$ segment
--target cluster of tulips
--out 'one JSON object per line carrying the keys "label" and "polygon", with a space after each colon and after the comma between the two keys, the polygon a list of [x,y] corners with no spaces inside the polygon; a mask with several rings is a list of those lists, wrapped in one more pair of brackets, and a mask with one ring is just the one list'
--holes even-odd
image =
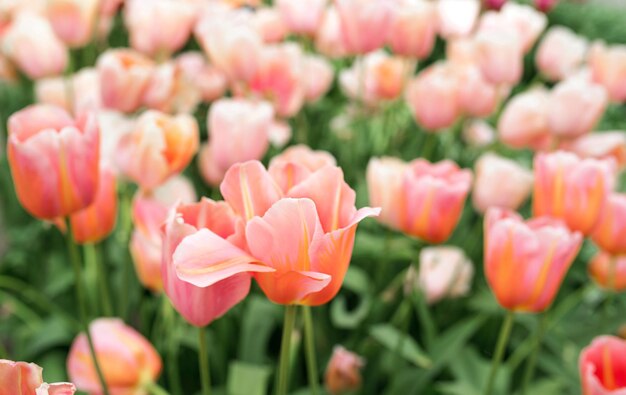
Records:
{"label": "cluster of tulips", "polygon": [[[272,6],[244,0],[36,0],[0,2],[0,77],[7,83],[32,85],[36,102],[11,115],[7,123],[8,160],[17,198],[28,214],[56,225],[68,240],[68,253],[74,269],[77,300],[83,331],[73,342],[66,365],[71,383],[44,384],[41,368],[33,364],[0,360],[0,395],[64,395],[79,390],[96,395],[169,393],[157,384],[163,361],[148,339],[112,315],[104,271],[99,273],[105,314],[90,323],[79,244],[92,247],[115,231],[119,211],[125,211],[132,230],[126,239],[138,279],[147,290],[165,294],[177,312],[198,330],[203,395],[211,393],[205,328],[249,296],[253,279],[270,302],[286,306],[276,389],[278,395],[288,394],[291,338],[298,314],[303,320],[311,391],[318,389],[311,307],[327,304],[339,293],[350,263],[358,224],[368,217],[421,242],[416,286],[427,304],[469,293],[475,268],[462,249],[445,244],[456,229],[470,194],[474,210],[484,216],[484,274],[498,303],[507,311],[484,393],[491,395],[516,313],[542,313],[550,308],[586,236],[601,249],[587,267],[592,280],[609,293],[626,291],[626,194],[617,192],[618,178],[626,164],[626,132],[593,130],[609,106],[626,103],[626,46],[589,41],[563,26],[549,27],[546,15],[556,1],[537,0],[534,6],[505,1],[449,0],[275,0]],[[348,122],[348,144],[353,144],[362,120],[407,108],[419,129],[433,139],[444,135],[481,153],[472,170],[450,160],[433,161],[426,150],[409,162],[392,156],[371,157],[365,172],[370,207],[356,208],[357,197],[333,154],[301,144],[287,146],[304,132],[295,118],[330,92],[335,81],[346,101],[334,123]],[[580,373],[584,395],[617,395],[626,392],[626,340],[607,335],[599,337],[580,354]],[[334,395],[359,388],[363,359],[338,345],[324,377],[327,390]],[[190,180],[181,174],[197,155],[198,172],[214,193],[199,198]],[[531,52],[541,76],[523,91],[512,95],[523,76],[524,62]],[[128,32],[129,47],[107,48],[107,38],[117,18]],[[532,169],[497,152],[500,147],[534,154]],[[202,141],[197,109],[211,104],[206,117],[207,141]],[[445,59],[427,62],[441,39],[445,40]],[[532,194],[532,218],[526,220],[517,212]],[[385,130],[381,144],[389,146],[396,131]],[[274,151],[267,167],[260,161]],[[131,205],[123,202],[133,192]]]}

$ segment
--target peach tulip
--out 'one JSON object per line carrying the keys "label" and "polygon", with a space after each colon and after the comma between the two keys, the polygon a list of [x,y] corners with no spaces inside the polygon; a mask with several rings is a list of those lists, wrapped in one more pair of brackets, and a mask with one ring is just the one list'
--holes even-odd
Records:
{"label": "peach tulip", "polygon": [[531,172],[512,160],[501,157],[492,153],[486,153],[481,156],[476,163],[475,168],[476,177],[472,195],[473,206],[480,212],[485,213],[489,207],[498,207],[513,210],[517,210],[526,200],[529,197],[533,187],[533,176]]}
{"label": "peach tulip", "polygon": [[97,17],[99,10],[99,0],[52,0],[47,2],[47,16],[57,36],[66,43],[69,47],[79,47],[84,46],[89,43],[93,37]]}
{"label": "peach tulip", "polygon": [[548,125],[548,107],[550,99],[549,92],[542,88],[536,88],[516,95],[507,103],[498,121],[497,127],[501,141],[507,145],[516,148],[547,149],[551,143],[551,137]]}
{"label": "peach tulip", "polygon": [[626,254],[626,194],[612,193],[607,197],[606,202],[592,233],[591,236],[594,241],[601,249],[614,255],[621,254]]}
{"label": "peach tulip", "polygon": [[185,73],[176,61],[169,61],[161,64],[155,69],[150,79],[143,96],[143,102],[146,107],[163,112],[176,114],[183,113],[193,113],[202,99],[202,94],[194,77]]}
{"label": "peach tulip", "polygon": [[429,56],[434,46],[437,28],[437,12],[434,4],[423,0],[402,0],[399,6],[395,7],[393,21],[389,30],[387,40],[394,54],[409,57],[413,57],[419,59],[423,59]]}
{"label": "peach tulip", "polygon": [[102,110],[98,112],[98,123],[100,130],[100,161],[102,166],[106,166],[113,171],[114,175],[118,176],[122,173],[117,159],[119,142],[123,137],[134,129],[135,125],[135,120],[122,113],[112,111]]}
{"label": "peach tulip", "polygon": [[392,4],[386,0],[334,0],[334,4],[337,10],[339,17],[343,43],[344,48],[351,54],[364,54],[380,48],[384,45],[393,17],[393,11]]}
{"label": "peach tulip", "polygon": [[212,185],[219,185],[228,169],[235,163],[251,160],[260,160],[265,154],[269,146],[269,135],[274,117],[274,112],[270,104],[266,102],[255,102],[244,99],[220,99],[213,104],[209,112],[207,123],[210,142],[202,147],[200,154],[200,169],[205,180]]}
{"label": "peach tulip", "polygon": [[467,35],[473,30],[480,11],[480,0],[438,0],[437,7],[439,23],[439,32],[443,38],[461,37]]}
{"label": "peach tulip", "polygon": [[574,152],[579,156],[585,158],[607,159],[612,158],[616,161],[620,168],[626,167],[626,132],[622,131],[611,131],[607,132],[601,132],[584,135],[571,142],[564,146],[564,149]]}
{"label": "peach tulip", "polygon": [[156,58],[165,58],[183,46],[188,40],[196,19],[195,8],[191,3],[174,0],[153,0],[149,1],[139,0],[126,0],[124,11],[125,23],[129,33],[129,39],[131,47],[140,52]]}
{"label": "peach tulip", "polygon": [[[142,387],[148,381],[156,381],[162,369],[162,361],[152,344],[133,328],[125,325],[121,319],[107,318],[99,318],[90,324],[89,329],[93,342],[96,356],[105,381],[111,394],[144,394]],[[88,341],[85,333],[81,333],[73,342],[68,355],[67,364],[68,375],[77,388],[92,395],[99,395],[103,393],[99,379],[93,364]]]}
{"label": "peach tulip", "polygon": [[533,219],[526,222],[516,213],[492,207],[487,213],[485,219],[485,272],[489,285],[501,306],[512,311],[539,313],[546,310],[552,303],[568,270],[579,250],[582,242],[582,235],[578,232],[572,232],[559,220],[543,217]]}
{"label": "peach tulip", "polygon": [[467,64],[465,65],[454,65],[454,71],[458,85],[458,97],[459,105],[463,112],[470,116],[479,117],[486,117],[495,111],[500,99],[500,95],[497,88],[486,80],[477,65]]}
{"label": "peach tulip", "polygon": [[14,66],[8,58],[4,54],[0,53],[0,82],[10,83],[14,83],[18,81],[18,75],[16,70]]}
{"label": "peach tulip", "polygon": [[548,125],[550,132],[559,138],[571,138],[580,136],[591,131],[595,125],[603,115],[608,103],[608,97],[606,91],[602,86],[595,84],[586,82],[580,79],[569,79],[561,82],[554,87],[551,93],[548,108]]}
{"label": "peach tulip", "polygon": [[326,94],[331,87],[334,77],[334,70],[332,66],[324,57],[316,55],[304,55],[302,77],[304,81],[305,89],[305,97],[307,102],[314,102],[316,101]]}
{"label": "peach tulip", "polygon": [[94,114],[84,113],[75,120],[61,108],[47,105],[32,105],[13,114],[8,120],[8,158],[18,199],[27,211],[34,216],[43,219],[51,219],[71,214],[90,205],[96,197],[98,186],[99,152],[99,131]]}
{"label": "peach tulip", "polygon": [[475,36],[477,50],[478,64],[486,80],[495,85],[514,85],[518,83],[522,77],[523,67],[523,60],[524,54],[522,44],[517,34],[500,31],[482,31]]}
{"label": "peach tulip", "polygon": [[587,40],[566,27],[560,26],[556,26],[549,29],[539,46],[535,60],[537,66],[542,74],[552,81],[559,81],[574,73],[584,62],[588,46]]}
{"label": "peach tulip", "polygon": [[276,5],[284,22],[292,33],[313,36],[318,30],[322,23],[324,17],[324,13],[326,9],[327,0],[311,0],[304,2],[300,0],[277,0]]}
{"label": "peach tulip", "polygon": [[361,386],[362,379],[360,371],[365,364],[363,358],[341,346],[335,346],[331,358],[328,363],[324,377],[324,384],[327,391],[332,395],[337,395],[352,391],[357,391]]}
{"label": "peach tulip", "polygon": [[614,336],[601,336],[594,339],[592,343],[581,352],[579,360],[579,369],[581,378],[583,395],[622,395],[626,394],[626,341]]}
{"label": "peach tulip", "polygon": [[273,157],[270,163],[270,173],[273,168],[283,165],[294,164],[301,165],[312,172],[316,171],[326,166],[336,166],[336,160],[329,152],[323,151],[315,151],[306,145],[295,145],[286,149],[281,153]]}
{"label": "peach tulip", "polygon": [[19,69],[31,79],[35,79],[62,74],[67,65],[68,59],[68,51],[64,44],[55,34],[48,20],[41,15],[28,11],[23,11],[18,13],[2,35],[2,48],[5,55],[16,64]]}
{"label": "peach tulip", "polygon": [[617,292],[621,292],[626,290],[626,256],[622,255],[612,255],[609,253],[602,251],[595,256],[590,262],[588,268],[589,274],[600,287]]}
{"label": "peach tulip", "polygon": [[611,100],[618,103],[626,101],[626,45],[617,45],[607,46],[600,42],[593,45],[589,53],[588,61],[592,71],[593,80],[606,88]]}
{"label": "peach tulip", "polygon": [[107,108],[113,109],[125,112],[133,112],[139,109],[142,103],[144,93],[148,85],[155,67],[154,63],[150,59],[139,53],[129,49],[109,49],[99,56],[97,63],[97,68],[100,75],[100,80],[103,105]]}
{"label": "peach tulip", "polygon": [[467,257],[462,249],[456,247],[446,246],[438,246],[436,247],[428,247],[421,250],[419,257],[419,285],[426,298],[428,303],[434,303],[445,298],[453,298],[463,296],[469,292],[474,272],[474,268],[471,261]]}
{"label": "peach tulip", "polygon": [[511,1],[506,3],[501,10],[502,17],[516,29],[520,39],[523,50],[526,54],[530,50],[546,27],[548,22],[547,17],[542,13],[536,11],[533,7]]}
{"label": "peach tulip", "polygon": [[407,164],[395,158],[373,158],[367,167],[367,176],[370,204],[382,207],[382,214],[380,221],[393,228],[432,243],[441,243],[449,238],[460,217],[466,197],[471,187],[472,173],[468,170],[462,170],[453,162],[447,160],[432,164],[423,159],[417,159]]}
{"label": "peach tulip", "polygon": [[272,7],[264,7],[256,10],[252,18],[252,24],[257,30],[262,38],[264,43],[278,43],[284,40],[289,33],[288,28],[278,10]]}
{"label": "peach tulip", "polygon": [[68,383],[62,383],[48,384],[43,382],[42,373],[42,368],[34,363],[16,362],[8,360],[0,359],[0,395],[73,395],[76,390],[75,385]]}
{"label": "peach tulip", "polygon": [[439,63],[428,67],[421,72],[417,77],[410,81],[406,89],[405,98],[418,124],[431,131],[450,127],[455,123],[461,114],[461,110],[458,99],[459,91],[459,87],[455,72],[451,65],[444,63]]}
{"label": "peach tulip", "polygon": [[185,114],[171,116],[151,110],[142,114],[137,120],[134,130],[121,138],[118,148],[118,162],[124,174],[133,181],[140,185],[142,189],[149,190],[161,185],[166,179],[180,172],[187,166],[198,149],[199,139],[199,132],[197,122],[192,116]]}
{"label": "peach tulip", "polygon": [[315,46],[316,50],[321,54],[332,59],[343,57],[347,55],[347,50],[344,46],[340,19],[337,10],[334,6],[329,6],[327,9],[321,25],[316,35]]}
{"label": "peach tulip", "polygon": [[61,107],[74,114],[80,114],[86,111],[94,110],[98,110],[102,107],[100,85],[100,78],[98,72],[93,68],[83,68],[71,77],[71,91],[68,91],[68,83],[63,77],[59,77],[40,79],[35,82],[35,94],[39,103],[55,105]]}
{"label": "peach tulip", "polygon": [[228,80],[225,74],[213,66],[209,64],[202,54],[198,52],[187,52],[177,57],[175,61],[178,67],[182,72],[186,79],[193,82],[195,87],[199,90],[202,100],[206,102],[211,102],[223,96],[227,88]]}
{"label": "peach tulip", "polygon": [[536,155],[534,161],[534,173],[535,177],[533,201],[533,212],[535,216],[550,216],[556,218],[562,218],[571,229],[579,231],[585,234],[589,234],[597,222],[607,199],[615,184],[616,172],[616,165],[614,161],[610,160],[580,159],[574,154],[562,151],[558,151],[550,154],[542,153]]}

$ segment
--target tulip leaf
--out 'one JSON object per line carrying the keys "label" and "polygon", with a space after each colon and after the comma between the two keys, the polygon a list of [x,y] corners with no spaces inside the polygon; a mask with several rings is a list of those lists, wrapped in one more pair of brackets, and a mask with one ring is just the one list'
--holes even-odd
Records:
{"label": "tulip leaf", "polygon": [[395,352],[399,344],[401,345],[401,356],[410,362],[422,368],[431,368],[432,362],[428,355],[424,352],[413,338],[402,333],[390,324],[379,324],[370,328],[369,334],[377,341],[391,352]]}
{"label": "tulip leaf", "polygon": [[273,331],[279,324],[282,318],[282,310],[280,306],[273,304],[266,299],[258,296],[250,296],[243,315],[241,334],[238,355],[240,360],[253,363],[262,363],[267,362],[268,358],[266,348]]}
{"label": "tulip leaf", "polygon": [[230,362],[229,369],[229,374],[227,382],[227,395],[265,395],[267,392],[268,382],[272,371],[269,366],[251,364],[239,361]]}
{"label": "tulip leaf", "polygon": [[360,302],[356,308],[348,311],[346,296],[341,294],[337,296],[331,305],[331,318],[334,325],[339,328],[349,329],[353,329],[359,326],[367,316],[371,307],[371,296],[369,295],[370,285],[370,281],[365,272],[357,267],[353,266],[349,268],[344,281],[343,288],[353,292],[360,296]]}

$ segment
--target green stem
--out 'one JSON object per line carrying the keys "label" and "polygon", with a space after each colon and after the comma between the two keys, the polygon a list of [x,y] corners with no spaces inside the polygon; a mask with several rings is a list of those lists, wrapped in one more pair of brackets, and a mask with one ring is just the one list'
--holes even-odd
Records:
{"label": "green stem", "polygon": [[436,146],[437,142],[437,135],[432,132],[426,132],[426,138],[424,144],[419,156],[432,162],[433,158],[432,157],[435,151]]}
{"label": "green stem", "polygon": [[208,350],[206,338],[206,327],[198,327],[199,355],[199,359],[200,371],[202,387],[202,395],[211,395],[210,371],[208,354]]}
{"label": "green stem", "polygon": [[409,335],[410,322],[411,314],[411,308],[410,303],[408,299],[404,299],[401,303],[394,317],[398,317],[400,321],[401,331],[400,335],[394,351],[395,359],[395,365],[399,367],[402,360],[402,348],[404,344],[405,340]]}
{"label": "green stem", "polygon": [[[131,215],[132,207],[132,197],[130,193],[128,185],[127,185],[121,190],[120,203],[120,229],[118,235],[118,241],[122,246],[124,250],[128,250],[129,241],[132,227],[132,219]],[[132,271],[133,270],[131,261],[130,259],[123,262],[122,275],[122,286],[118,309],[121,318],[126,318],[128,311],[130,295]]]}
{"label": "green stem", "polygon": [[427,349],[431,349],[429,348],[432,347],[437,331],[437,329],[429,308],[426,301],[426,297],[422,291],[417,291],[412,294],[412,299],[418,316],[421,324],[424,331],[424,341]]}
{"label": "green stem", "polygon": [[502,361],[507,344],[512,330],[514,319],[514,312],[508,311],[503,323],[498,340],[495,352],[493,358],[492,365],[486,388],[484,394],[487,395],[491,395],[493,390],[498,369]]}
{"label": "green stem", "polygon": [[93,340],[89,328],[88,315],[84,293],[84,286],[82,276],[82,271],[78,247],[73,238],[73,234],[71,226],[71,222],[68,217],[67,224],[67,230],[66,237],[68,252],[73,266],[75,277],[75,286],[76,296],[79,307],[80,319],[87,338],[91,355],[98,378],[104,395],[110,395],[107,384],[105,380],[97,358]]}
{"label": "green stem", "polygon": [[144,389],[148,391],[150,394],[155,395],[171,395],[167,391],[157,384],[151,381],[150,381],[148,382],[147,382],[143,385]]}
{"label": "green stem", "polygon": [[292,305],[285,306],[284,324],[282,338],[280,359],[279,364],[277,389],[276,394],[279,395],[286,395],[288,390],[289,380],[289,365],[291,340],[296,318],[297,306]]}
{"label": "green stem", "polygon": [[178,395],[182,394],[182,391],[178,366],[178,360],[179,356],[178,353],[177,330],[177,317],[174,313],[173,308],[167,298],[164,298],[164,303],[166,303],[165,318],[167,330],[167,346],[168,364],[167,368],[168,374],[168,385],[171,389],[174,395]]}
{"label": "green stem", "polygon": [[309,385],[311,394],[315,395],[319,394],[319,384],[318,369],[315,346],[314,328],[311,310],[310,306],[302,306],[303,316],[304,316],[305,344],[305,349],[307,362],[307,366]]}
{"label": "green stem", "polygon": [[534,375],[536,363],[541,347],[542,340],[547,326],[547,315],[544,311],[540,316],[536,334],[534,337],[533,350],[527,362],[527,363],[524,375],[521,394],[524,395],[527,393],[528,386],[531,380]]}
{"label": "green stem", "polygon": [[88,243],[83,246],[85,256],[85,260],[89,260],[94,263],[97,271],[98,287],[104,316],[113,316],[113,310],[111,300],[106,272],[102,259],[100,259],[98,247],[92,243]]}

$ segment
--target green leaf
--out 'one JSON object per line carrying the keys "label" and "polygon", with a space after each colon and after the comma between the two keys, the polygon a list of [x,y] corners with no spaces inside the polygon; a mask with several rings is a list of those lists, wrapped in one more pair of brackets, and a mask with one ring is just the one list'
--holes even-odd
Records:
{"label": "green leaf", "polygon": [[268,358],[266,348],[273,330],[281,323],[282,311],[281,307],[270,302],[265,298],[258,296],[250,296],[243,315],[240,345],[238,354],[240,360],[253,363],[262,363],[267,362]]}
{"label": "green leaf", "polygon": [[232,361],[229,366],[229,374],[227,384],[227,391],[228,395],[265,395],[267,392],[268,383],[272,369],[266,366],[251,364],[239,361]]}
{"label": "green leaf", "polygon": [[390,351],[395,352],[399,344],[401,344],[401,354],[405,359],[419,367],[428,368],[432,366],[432,361],[420,347],[414,339],[402,333],[390,324],[379,324],[370,328],[369,334],[377,341]]}
{"label": "green leaf", "polygon": [[360,302],[357,307],[349,311],[347,307],[347,302],[344,295],[338,295],[332,303],[330,312],[333,325],[339,328],[348,329],[353,329],[357,327],[366,319],[371,308],[372,300],[370,293],[371,288],[370,281],[365,271],[355,266],[351,266],[347,273],[344,281],[343,288],[355,292],[360,298]]}

